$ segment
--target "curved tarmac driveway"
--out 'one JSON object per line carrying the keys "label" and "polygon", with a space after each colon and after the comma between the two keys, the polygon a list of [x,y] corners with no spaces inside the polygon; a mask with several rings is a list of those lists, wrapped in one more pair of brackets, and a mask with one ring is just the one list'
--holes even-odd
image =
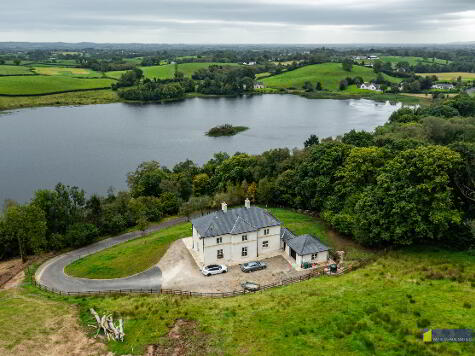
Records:
{"label": "curved tarmac driveway", "polygon": [[[72,292],[101,291],[127,289],[159,289],[161,285],[161,271],[156,265],[145,271],[125,278],[109,279],[102,280],[71,277],[65,274],[64,269],[66,266],[78,259],[110,247],[142,236],[141,231],[135,231],[106,239],[85,247],[64,254],[56,257],[44,263],[37,271],[35,275],[36,281],[46,287],[63,292]],[[185,217],[174,219],[151,227],[145,231],[146,234],[188,221]]]}

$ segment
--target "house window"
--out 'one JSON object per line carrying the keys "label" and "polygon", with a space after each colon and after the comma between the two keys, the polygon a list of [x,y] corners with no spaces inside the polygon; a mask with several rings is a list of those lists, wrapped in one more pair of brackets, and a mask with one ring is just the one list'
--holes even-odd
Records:
{"label": "house window", "polygon": [[314,253],[311,255],[311,259],[313,260],[316,260],[318,255],[318,253]]}
{"label": "house window", "polygon": [[217,257],[218,259],[222,259],[224,256],[223,249],[218,249],[217,252]]}
{"label": "house window", "polygon": [[269,235],[269,229],[264,229],[264,235]]}
{"label": "house window", "polygon": [[221,244],[222,242],[222,237],[218,237],[216,240],[217,245],[218,244]]}
{"label": "house window", "polygon": [[242,235],[242,241],[247,241],[248,240],[247,235]]}
{"label": "house window", "polygon": [[269,247],[269,241],[265,240],[267,241],[263,241],[262,243],[262,247],[265,248]]}
{"label": "house window", "polygon": [[244,257],[247,256],[248,250],[248,248],[246,247],[242,247],[242,251],[241,255]]}

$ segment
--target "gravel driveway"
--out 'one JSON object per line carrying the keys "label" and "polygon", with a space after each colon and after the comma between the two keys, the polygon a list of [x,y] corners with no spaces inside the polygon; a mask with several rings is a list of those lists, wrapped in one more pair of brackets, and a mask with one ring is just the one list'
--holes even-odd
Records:
{"label": "gravel driveway", "polygon": [[286,278],[298,276],[308,273],[308,271],[296,271],[292,267],[282,256],[277,256],[262,260],[267,263],[268,267],[264,270],[247,273],[243,273],[240,269],[238,265],[232,266],[228,266],[228,272],[223,274],[215,275],[209,277],[203,276],[196,263],[186,247],[182,240],[176,240],[170,247],[160,261],[158,265],[162,273],[162,288],[167,289],[178,289],[196,292],[227,292],[235,290],[241,290],[240,282],[248,281],[255,282],[263,285],[279,281]]}
{"label": "gravel driveway", "polygon": [[[159,289],[161,285],[161,272],[159,267],[155,266],[143,272],[125,278],[109,279],[102,280],[71,277],[64,273],[64,268],[71,263],[78,259],[116,245],[142,236],[142,232],[138,231],[134,231],[106,239],[80,249],[75,250],[56,257],[41,265],[37,271],[35,277],[36,281],[49,288],[64,292],[74,292],[97,291],[128,289]],[[177,218],[151,227],[145,231],[146,234],[185,222],[187,218]]]}

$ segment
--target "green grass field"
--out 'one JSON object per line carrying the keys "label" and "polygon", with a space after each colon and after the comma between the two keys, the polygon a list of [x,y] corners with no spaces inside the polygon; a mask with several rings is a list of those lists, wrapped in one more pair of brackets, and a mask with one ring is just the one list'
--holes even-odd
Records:
{"label": "green grass field", "polygon": [[[327,276],[236,298],[214,299],[163,295],[79,297],[59,296],[40,291],[27,283],[12,304],[9,299],[11,292],[0,292],[0,321],[16,332],[4,332],[0,337],[0,345],[11,346],[29,339],[31,350],[42,345],[42,334],[49,332],[38,327],[69,311],[61,305],[79,305],[82,324],[92,337],[96,331],[86,326],[94,323],[88,309],[93,307],[100,313],[110,313],[124,319],[126,336],[123,343],[108,342],[109,350],[118,354],[142,354],[146,345],[155,344],[174,350],[180,340],[180,355],[389,355],[416,355],[424,356],[447,355],[475,355],[475,343],[443,343],[423,344],[421,336],[421,328],[475,328],[475,253],[450,251],[444,248],[428,247],[393,250],[384,254],[373,255],[374,262],[340,277]],[[273,214],[296,233],[311,232],[329,244],[338,242],[325,232],[325,227],[313,218],[282,209],[271,209]],[[167,336],[177,319],[192,321],[191,327],[182,333],[179,340]],[[42,305],[52,305],[50,310]]]}
{"label": "green grass field", "polygon": [[32,96],[10,97],[0,96],[0,110],[6,110],[19,108],[43,106],[82,105],[100,104],[111,103],[120,101],[116,91],[114,91],[110,90],[89,91],[73,92],[40,96]]}
{"label": "green grass field", "polygon": [[45,67],[34,67],[33,69],[35,73],[42,75],[59,76],[74,77],[97,78],[102,77],[102,73],[97,72],[89,69],[83,68],[61,67],[57,67],[47,66]]}
{"label": "green grass field", "polygon": [[475,73],[463,72],[444,72],[442,73],[417,73],[417,75],[424,76],[430,76],[434,75],[437,76],[440,81],[456,81],[459,76],[461,76],[463,81],[470,80],[474,80],[475,78]]}
{"label": "green grass field", "polygon": [[34,74],[31,69],[31,68],[23,66],[7,65],[0,65],[0,76],[3,75],[15,75]]}
{"label": "green grass field", "polygon": [[110,79],[83,79],[61,76],[14,76],[10,77],[0,77],[0,94],[19,95],[45,94],[64,91],[68,91],[109,87],[114,81]]}
{"label": "green grass field", "polygon": [[[173,78],[175,71],[175,64],[167,64],[165,65],[144,67],[140,67],[144,73],[144,77],[152,79],[153,78],[168,79]],[[191,77],[192,74],[199,69],[208,67],[211,65],[230,65],[234,66],[238,64],[230,63],[218,63],[212,62],[210,63],[206,62],[200,63],[184,63],[178,65],[178,70],[184,73],[185,77]],[[106,75],[113,78],[119,78],[126,71],[115,71],[111,72],[107,72]]]}
{"label": "green grass field", "polygon": [[[394,63],[406,61],[407,62],[411,65],[415,65],[419,62],[421,62],[425,64],[437,63],[438,64],[446,64],[446,60],[440,59],[435,58],[435,62],[432,62],[432,58],[429,58],[424,61],[425,60],[421,57],[407,56],[382,56],[381,59],[383,62],[387,62]],[[452,61],[448,61],[449,63]]]}
{"label": "green grass field", "polygon": [[[349,77],[361,76],[366,82],[376,78],[377,74],[370,68],[354,65],[351,72],[344,71],[340,63],[325,63],[323,64],[310,65],[295,70],[270,77],[262,80],[265,85],[269,87],[280,88],[292,88],[290,87],[301,89],[306,81],[310,81],[315,86],[319,80],[322,84],[323,88],[329,90],[338,90],[340,80]],[[401,79],[384,75],[386,79],[392,82],[399,82]]]}
{"label": "green grass field", "polygon": [[185,223],[165,229],[142,238],[136,239],[104,250],[76,261],[66,267],[65,272],[70,275],[78,277],[104,279],[126,277],[143,271],[151,267],[159,261],[166,251],[171,242],[183,237],[192,236],[191,223]]}

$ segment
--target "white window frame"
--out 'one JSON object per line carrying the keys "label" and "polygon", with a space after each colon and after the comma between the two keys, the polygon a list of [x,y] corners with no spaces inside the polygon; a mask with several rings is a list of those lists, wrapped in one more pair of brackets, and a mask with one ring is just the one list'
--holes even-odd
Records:
{"label": "white window frame", "polygon": [[246,246],[247,247],[242,247],[241,254],[242,257],[247,257],[248,255],[248,247]]}
{"label": "white window frame", "polygon": [[242,241],[247,241],[248,239],[247,235],[242,235]]}
{"label": "white window frame", "polygon": [[222,249],[218,249],[217,252],[217,259],[223,259],[224,257],[224,250]]}
{"label": "white window frame", "polygon": [[262,248],[268,248],[269,246],[269,241],[267,240],[263,241],[262,242]]}
{"label": "white window frame", "polygon": [[318,253],[313,253],[311,256],[311,260],[316,260],[318,255]]}
{"label": "white window frame", "polygon": [[217,237],[216,240],[216,244],[222,244],[222,237]]}

